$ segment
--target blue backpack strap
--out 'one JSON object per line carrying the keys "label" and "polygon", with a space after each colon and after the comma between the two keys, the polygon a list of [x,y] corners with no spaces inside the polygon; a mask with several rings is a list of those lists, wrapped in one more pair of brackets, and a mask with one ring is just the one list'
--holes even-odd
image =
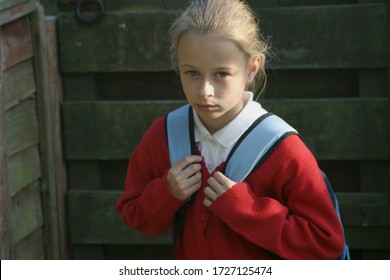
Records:
{"label": "blue backpack strap", "polygon": [[194,154],[194,140],[193,118],[192,109],[189,104],[187,104],[169,113],[166,118],[166,124],[168,145],[170,158],[171,166],[173,166],[178,162],[185,156],[188,156]]}
{"label": "blue backpack strap", "polygon": [[[341,215],[340,214],[339,207],[336,195],[335,194],[331,184],[328,178],[325,173],[321,170],[322,175],[324,179],[327,189],[333,204],[335,210],[339,220],[342,225]],[[350,260],[349,247],[346,243],[345,238],[344,230],[343,228],[344,242],[344,248],[342,254],[339,259],[344,260]]]}
{"label": "blue backpack strap", "polygon": [[298,134],[298,132],[281,118],[271,113],[267,113],[255,121],[239,140],[233,148],[227,159],[224,167],[222,171],[227,177],[236,182],[240,182],[244,180],[256,166],[265,160],[267,154],[276,146],[275,144],[279,142],[289,135],[294,134]]}
{"label": "blue backpack strap", "polygon": [[[194,128],[194,124],[192,108],[189,104],[187,104],[169,113],[166,117],[166,131],[171,167],[178,163],[183,157],[195,154]],[[185,205],[192,202],[193,196],[175,213],[173,236],[173,244],[175,244],[183,229],[185,212]]]}

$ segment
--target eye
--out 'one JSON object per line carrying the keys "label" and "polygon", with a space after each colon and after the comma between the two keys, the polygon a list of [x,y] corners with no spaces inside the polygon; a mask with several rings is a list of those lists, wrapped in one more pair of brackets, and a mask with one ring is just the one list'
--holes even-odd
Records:
{"label": "eye", "polygon": [[217,77],[222,79],[226,78],[229,74],[226,72],[218,72],[216,75]]}
{"label": "eye", "polygon": [[186,74],[190,77],[195,77],[199,76],[199,73],[197,71],[189,70],[191,71],[187,71]]}

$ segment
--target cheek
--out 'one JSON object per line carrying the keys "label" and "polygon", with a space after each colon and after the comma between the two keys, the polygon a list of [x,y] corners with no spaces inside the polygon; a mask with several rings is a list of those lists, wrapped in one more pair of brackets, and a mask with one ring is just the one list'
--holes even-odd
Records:
{"label": "cheek", "polygon": [[193,90],[193,85],[190,83],[189,83],[187,79],[182,79],[181,82],[182,88],[184,93],[187,98],[187,99],[191,97]]}

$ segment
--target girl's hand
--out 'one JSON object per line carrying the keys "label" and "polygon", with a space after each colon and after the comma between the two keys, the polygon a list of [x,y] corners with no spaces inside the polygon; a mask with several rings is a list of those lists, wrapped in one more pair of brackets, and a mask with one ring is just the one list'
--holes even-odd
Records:
{"label": "girl's hand", "polygon": [[209,186],[206,187],[204,191],[205,196],[204,203],[205,206],[208,207],[219,197],[228,190],[236,184],[237,183],[233,181],[220,172],[215,172],[212,177],[209,178],[208,181]]}
{"label": "girl's hand", "polygon": [[167,178],[168,183],[171,194],[176,198],[180,200],[186,200],[201,187],[201,183],[202,175],[200,171],[201,169],[201,163],[202,157],[198,156],[186,156],[168,171]]}

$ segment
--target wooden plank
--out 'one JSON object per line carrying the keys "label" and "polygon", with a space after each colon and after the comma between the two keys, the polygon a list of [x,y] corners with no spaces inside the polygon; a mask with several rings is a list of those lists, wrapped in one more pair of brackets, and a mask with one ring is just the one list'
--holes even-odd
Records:
{"label": "wooden plank", "polygon": [[384,193],[386,192],[379,193],[375,192],[355,193],[341,192],[337,192],[337,197],[343,205],[347,206],[360,205],[390,205],[389,197]]}
{"label": "wooden plank", "polygon": [[[307,144],[318,159],[356,160],[369,159],[389,159],[388,141],[389,137],[389,103],[387,98],[377,98],[375,99],[316,99],[266,100],[262,101],[266,109],[281,116],[299,131]],[[165,114],[184,103],[179,101],[108,102],[64,102],[63,107],[65,150],[67,159],[71,160],[82,159],[127,159],[147,128],[156,117]],[[315,116],[315,121],[309,116]],[[360,112],[365,112],[364,116]]]}
{"label": "wooden plank", "polygon": [[[170,233],[159,237],[148,237],[127,227],[122,222],[119,214],[114,207],[116,201],[122,193],[121,191],[69,191],[67,195],[68,202],[71,242],[75,244],[171,244]],[[361,228],[390,228],[390,204],[384,205],[383,202],[388,202],[388,195],[385,193],[376,194],[350,193],[337,193],[344,225],[345,227],[350,228],[354,227]],[[360,248],[358,243],[353,245],[357,248]],[[353,206],[349,203],[353,201]]]}
{"label": "wooden plank", "polygon": [[13,246],[17,244],[33,232],[43,226],[42,208],[41,204],[40,189],[40,185],[38,180],[32,184],[16,195],[12,200],[11,210],[12,218],[13,231],[12,242]]}
{"label": "wooden plank", "polygon": [[[157,116],[162,115],[184,103],[180,102],[145,102],[142,101],[138,102],[63,102],[63,127],[64,135],[65,153],[67,159],[121,159],[128,158],[132,149],[138,142],[144,131]],[[84,144],[91,148],[81,147],[76,147],[84,141],[89,141]],[[127,123],[122,123],[114,122],[114,118],[117,120],[122,120]],[[79,122],[83,118],[83,125]],[[112,150],[107,150],[108,145]]]}
{"label": "wooden plank", "polygon": [[374,250],[390,250],[390,228],[382,227],[360,228],[362,227],[346,227],[345,230],[346,240],[350,248]]}
{"label": "wooden plank", "polygon": [[345,205],[340,206],[340,211],[342,214],[342,219],[344,226],[354,226],[358,225],[362,227],[386,227],[390,228],[390,205],[355,205],[351,206]]}
{"label": "wooden plank", "polygon": [[42,228],[39,228],[39,229],[35,231],[29,235],[15,246],[15,256],[14,256],[16,260],[43,260],[45,259],[44,248],[45,246],[43,232]]}
{"label": "wooden plank", "polygon": [[35,181],[41,177],[41,171],[39,150],[39,146],[34,146],[13,155],[8,158],[7,167],[7,171],[9,175],[8,184],[10,191],[11,198],[25,187]]}
{"label": "wooden plank", "polygon": [[[297,7],[293,8],[265,8],[257,11],[260,15],[262,27],[266,35],[271,37],[272,47],[278,58],[272,61],[272,68],[278,69],[327,68],[363,68],[388,67],[388,5],[382,4],[370,4],[368,5],[348,5]],[[102,22],[92,26],[85,26],[76,21],[73,14],[67,13],[60,14],[59,19],[60,44],[62,68],[63,72],[116,72],[139,71],[168,71],[172,70],[169,57],[169,39],[167,35],[170,25],[176,15],[176,11],[108,12]],[[101,40],[101,34],[105,34],[105,39]]]}
{"label": "wooden plank", "polygon": [[2,55],[1,68],[4,70],[14,65],[27,59],[32,57],[32,45],[31,38],[30,25],[27,17],[22,18],[14,21],[2,26],[0,30],[3,39],[0,43],[2,44]]}
{"label": "wooden plank", "polygon": [[13,108],[6,112],[6,143],[7,145],[6,150],[8,157],[18,152],[27,148],[39,144],[39,131],[36,107],[36,103],[35,99],[31,98],[24,101],[17,106]]}
{"label": "wooden plank", "polygon": [[24,2],[26,2],[26,0],[0,0],[0,11],[1,11],[5,9],[19,5]]}
{"label": "wooden plank", "polygon": [[35,10],[35,1],[33,0],[0,0],[0,25],[3,25],[10,22],[15,20],[28,14]]}
{"label": "wooden plank", "polygon": [[[10,197],[8,185],[7,181],[6,162],[6,127],[5,114],[5,100],[3,92],[3,72],[0,66],[0,259],[12,259],[13,255],[13,249],[11,243],[11,239],[12,231],[11,233],[10,210]],[[3,58],[1,56],[2,52],[2,46],[0,43],[0,60]],[[2,35],[0,31],[0,42],[2,41]]]}
{"label": "wooden plank", "polygon": [[[85,26],[77,22],[71,14],[62,14],[59,18],[59,34],[62,71],[67,72],[74,72],[78,68],[77,72],[114,71],[144,71],[151,70],[150,64],[154,62],[155,68],[153,71],[164,70],[170,70],[169,52],[167,31],[170,23],[173,18],[174,13],[163,13],[155,12],[147,14],[146,13],[107,13],[103,21],[92,27]],[[106,34],[106,39],[101,41],[101,34]],[[99,55],[92,54],[99,48]],[[116,51],[104,51],[112,48],[113,46]],[[115,40],[115,42],[109,43],[110,40]],[[67,40],[74,40],[72,43]]]}
{"label": "wooden plank", "polygon": [[72,244],[132,244],[166,244],[171,242],[169,234],[153,238],[145,236],[142,233],[132,230],[122,223],[120,215],[114,208],[115,203],[120,194],[118,191],[71,191],[67,194],[70,237]]}
{"label": "wooden plank", "polygon": [[40,151],[42,174],[41,182],[43,191],[42,195],[43,211],[45,227],[45,240],[46,244],[45,251],[46,258],[51,259],[61,259],[67,257],[64,202],[63,199],[66,188],[66,183],[65,166],[62,154],[61,127],[60,114],[60,103],[62,100],[62,87],[58,64],[56,23],[56,19],[52,17],[45,19],[42,5],[37,4],[37,11],[31,16],[32,22],[32,28],[34,36],[34,61],[37,90],[37,106],[39,119]]}
{"label": "wooden plank", "polygon": [[33,63],[32,59],[30,59],[18,64],[4,72],[4,86],[5,102],[5,106],[6,110],[18,104],[22,101],[32,96],[36,91],[34,76]]}
{"label": "wooden plank", "polygon": [[[266,35],[271,36],[272,47],[277,56],[276,61],[270,63],[277,68],[291,69],[300,68],[365,68],[388,67],[388,44],[389,35],[387,23],[388,13],[388,5],[383,4],[359,5],[314,6],[291,8],[281,8],[273,10],[272,16],[268,17],[260,12],[260,22]],[[362,53],[370,53],[370,58],[366,58],[360,61],[355,60],[362,57]],[[364,42],[370,39],[370,43]]]}
{"label": "wooden plank", "polygon": [[[264,101],[264,107],[282,117],[298,130],[306,143],[311,150],[318,159],[327,160],[360,160],[389,159],[389,148],[387,144],[390,136],[388,128],[389,126],[389,100],[385,98],[366,99],[362,98],[356,99],[343,99],[309,99],[281,101],[270,101],[269,105]],[[310,116],[315,116],[315,122]],[[364,116],[360,112],[365,112]]]}
{"label": "wooden plank", "polygon": [[[52,140],[53,163],[55,171],[55,183],[51,186],[52,194],[51,198],[54,205],[55,203],[57,212],[50,215],[56,215],[57,221],[57,229],[52,233],[58,235],[58,240],[53,240],[58,242],[58,246],[49,257],[56,257],[60,259],[69,259],[70,254],[69,249],[69,245],[67,239],[67,223],[64,197],[67,189],[67,174],[66,165],[63,152],[63,146],[61,120],[61,104],[64,98],[63,91],[62,76],[60,72],[58,48],[57,21],[57,17],[44,17],[44,31],[40,35],[45,37],[47,45],[46,54],[48,90],[44,93],[48,99],[46,107],[51,113],[49,117],[52,123],[52,129],[50,133],[52,134]],[[42,17],[43,14],[41,9],[40,16]]]}

